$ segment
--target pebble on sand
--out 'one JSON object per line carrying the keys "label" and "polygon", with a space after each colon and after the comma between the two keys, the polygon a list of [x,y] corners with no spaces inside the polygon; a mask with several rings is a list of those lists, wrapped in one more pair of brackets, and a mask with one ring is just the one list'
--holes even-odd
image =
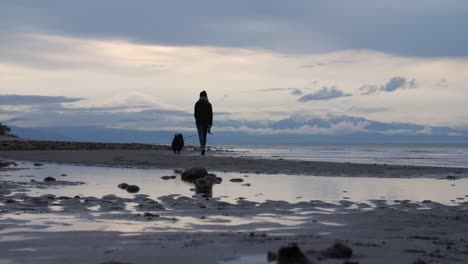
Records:
{"label": "pebble on sand", "polygon": [[232,182],[243,182],[244,180],[240,178],[234,178],[229,180]]}
{"label": "pebble on sand", "polygon": [[127,189],[126,187],[127,192],[132,193],[136,193],[140,191],[140,188],[136,185],[128,185]]}

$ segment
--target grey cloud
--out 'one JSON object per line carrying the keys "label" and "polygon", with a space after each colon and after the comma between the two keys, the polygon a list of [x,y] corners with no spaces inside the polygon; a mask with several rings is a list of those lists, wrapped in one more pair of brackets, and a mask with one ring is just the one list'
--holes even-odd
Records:
{"label": "grey cloud", "polygon": [[46,104],[69,103],[76,102],[84,99],[81,98],[74,98],[59,96],[48,96],[26,95],[0,95],[0,104],[5,105],[37,105]]}
{"label": "grey cloud", "polygon": [[393,92],[400,89],[405,89],[416,88],[417,86],[416,81],[415,79],[407,80],[406,78],[397,76],[392,78],[385,84],[380,86],[374,85],[365,85],[359,88],[359,93],[362,95],[366,95],[375,94],[381,92]]}
{"label": "grey cloud", "polygon": [[327,61],[311,63],[307,65],[303,65],[302,68],[313,68],[326,66],[336,64],[349,64],[353,62],[349,60],[330,60],[332,61]]}
{"label": "grey cloud", "polygon": [[392,92],[398,89],[407,87],[407,82],[405,78],[401,77],[394,77],[388,81],[384,86],[382,86],[380,90],[386,92]]}
{"label": "grey cloud", "polygon": [[126,39],[137,42],[168,45],[187,46],[210,46],[259,48],[287,52],[323,52],[348,49],[368,49],[409,56],[468,56],[468,37],[464,25],[468,24],[468,2],[455,0],[437,1],[416,0],[412,1],[397,0],[384,2],[369,0],[340,2],[299,0],[294,2],[265,0],[253,1],[246,0],[230,1],[207,0],[203,1],[190,0],[158,1],[92,0],[70,1],[47,0],[39,1],[15,0],[17,1],[0,1],[0,23],[2,27],[1,42],[17,32],[35,32],[108,39]]}
{"label": "grey cloud", "polygon": [[340,90],[335,87],[323,87],[322,89],[313,93],[307,94],[303,96],[298,99],[299,102],[304,102],[322,100],[330,100],[332,99],[344,97],[351,96],[351,94],[347,94]]}
{"label": "grey cloud", "polygon": [[378,93],[380,90],[379,86],[375,85],[363,85],[363,86],[359,88],[359,93],[362,95],[368,95]]}
{"label": "grey cloud", "polygon": [[257,91],[263,92],[267,92],[284,91],[290,91],[291,94],[297,96],[298,96],[302,95],[302,91],[300,89],[296,88],[272,88],[268,89],[261,89]]}
{"label": "grey cloud", "polygon": [[388,107],[367,107],[361,106],[363,107],[352,107],[348,109],[349,112],[362,113],[366,114],[371,113],[379,113],[391,111],[392,109]]}

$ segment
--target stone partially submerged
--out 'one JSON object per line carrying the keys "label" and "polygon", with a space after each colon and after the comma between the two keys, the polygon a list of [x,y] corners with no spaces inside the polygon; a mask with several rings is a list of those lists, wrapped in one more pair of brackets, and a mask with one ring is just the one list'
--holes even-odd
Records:
{"label": "stone partially submerged", "polygon": [[293,243],[288,246],[284,247],[282,247],[278,250],[277,259],[277,263],[280,264],[311,264],[311,263],[296,244],[294,243]]}
{"label": "stone partially submerged", "polygon": [[194,167],[196,168],[192,168],[185,171],[181,174],[181,179],[184,181],[188,181],[192,182],[196,180],[204,177],[208,175],[207,169],[199,167]]}

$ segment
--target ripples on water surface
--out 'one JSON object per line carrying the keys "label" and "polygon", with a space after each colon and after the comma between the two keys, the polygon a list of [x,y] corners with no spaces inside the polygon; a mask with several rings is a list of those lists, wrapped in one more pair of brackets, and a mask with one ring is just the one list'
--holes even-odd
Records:
{"label": "ripples on water surface", "polygon": [[263,146],[241,147],[233,147],[235,155],[278,159],[280,158],[287,159],[319,161],[365,163],[413,165],[455,167],[468,167],[468,144],[437,144],[433,145],[427,144],[397,144],[395,145],[324,145],[302,146]]}

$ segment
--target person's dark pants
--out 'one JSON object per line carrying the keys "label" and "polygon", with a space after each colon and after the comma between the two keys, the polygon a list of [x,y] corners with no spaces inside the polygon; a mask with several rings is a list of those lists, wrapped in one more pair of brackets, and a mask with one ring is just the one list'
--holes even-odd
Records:
{"label": "person's dark pants", "polygon": [[199,137],[200,145],[202,149],[204,149],[206,145],[208,129],[208,125],[207,124],[203,124],[199,122],[196,122],[197,129]]}

